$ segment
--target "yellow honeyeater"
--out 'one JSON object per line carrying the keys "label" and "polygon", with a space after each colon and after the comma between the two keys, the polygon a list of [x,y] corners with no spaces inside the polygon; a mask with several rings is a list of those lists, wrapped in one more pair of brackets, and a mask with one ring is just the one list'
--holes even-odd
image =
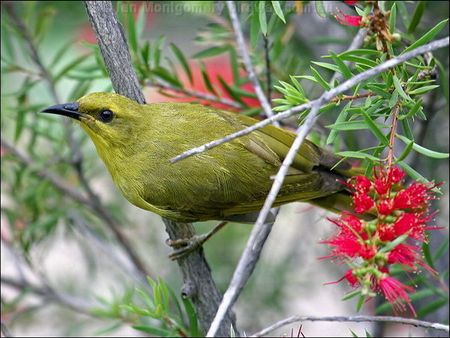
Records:
{"label": "yellow honeyeater", "polygon": [[[121,95],[110,93],[91,93],[72,103],[61,104],[46,108],[41,112],[63,115],[74,119],[87,132],[120,191],[134,205],[153,212],[173,221],[184,222],[211,220],[230,220],[238,222],[251,222],[261,207],[274,181],[270,177],[276,174],[296,136],[293,132],[269,125],[241,137],[175,163],[170,163],[170,159],[190,149],[234,133],[258,122],[253,118],[198,104],[182,103],[166,103],[140,104]],[[297,154],[275,202],[275,206],[297,201],[305,201],[333,211],[339,211],[348,208],[351,202],[342,180],[361,173],[345,161],[338,164],[341,158],[305,139]]]}

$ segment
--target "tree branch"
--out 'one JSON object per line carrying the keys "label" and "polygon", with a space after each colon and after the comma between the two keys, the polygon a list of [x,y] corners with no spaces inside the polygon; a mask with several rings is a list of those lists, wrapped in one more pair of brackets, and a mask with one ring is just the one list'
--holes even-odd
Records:
{"label": "tree branch", "polygon": [[449,326],[437,323],[433,323],[419,320],[406,318],[387,316],[353,316],[345,317],[341,316],[331,317],[298,316],[297,316],[292,316],[271,325],[265,329],[250,335],[250,337],[261,337],[267,335],[274,330],[286,325],[297,322],[312,321],[344,322],[381,322],[398,323],[410,325],[447,332],[449,332]]}
{"label": "tree branch", "polygon": [[169,160],[174,163],[183,159],[203,152],[214,147],[250,133],[271,123],[287,118],[296,114],[312,108],[315,103],[323,98],[326,101],[332,100],[336,96],[342,93],[361,82],[377,75],[416,56],[426,53],[433,50],[449,46],[449,37],[446,37],[415,49],[399,56],[391,59],[371,69],[359,74],[327,92],[324,93],[319,99],[312,101],[306,103],[277,114],[242,130],[217,140],[212,141],[199,147],[193,148]]}
{"label": "tree branch", "polygon": [[[112,2],[94,1],[84,1],[85,6],[109,73],[116,92],[140,103],[145,103],[145,99],[139,87],[137,77],[131,63],[131,58],[123,29],[112,6]],[[198,250],[186,257],[177,261],[180,268],[186,285],[193,285],[196,292],[189,294],[197,313],[202,328],[206,332],[219,305],[222,297],[213,280],[202,250]],[[195,233],[195,229],[191,223],[176,223],[163,218],[170,239],[174,240],[193,237]],[[229,312],[219,331],[221,336],[230,336],[230,326],[235,327],[234,313]]]}

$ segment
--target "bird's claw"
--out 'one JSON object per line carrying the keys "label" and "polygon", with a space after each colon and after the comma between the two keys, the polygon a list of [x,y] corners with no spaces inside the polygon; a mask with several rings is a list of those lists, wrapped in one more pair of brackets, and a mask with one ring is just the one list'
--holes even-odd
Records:
{"label": "bird's claw", "polygon": [[202,247],[202,246],[206,240],[206,235],[196,235],[190,238],[173,240],[169,239],[166,240],[166,244],[175,249],[168,257],[172,260],[178,260],[185,257],[193,252],[198,249]]}

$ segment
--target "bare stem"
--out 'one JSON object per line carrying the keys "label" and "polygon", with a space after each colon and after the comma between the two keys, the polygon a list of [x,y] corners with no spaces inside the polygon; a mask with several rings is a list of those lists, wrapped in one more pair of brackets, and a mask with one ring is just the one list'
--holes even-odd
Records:
{"label": "bare stem", "polygon": [[380,322],[399,323],[404,324],[447,332],[449,332],[449,326],[437,323],[433,323],[419,320],[406,318],[387,316],[353,316],[345,317],[343,316],[329,317],[299,316],[292,316],[271,325],[263,330],[250,335],[250,337],[261,337],[267,335],[274,330],[286,325],[297,322],[311,321],[332,322]]}
{"label": "bare stem", "polygon": [[256,75],[248,52],[245,42],[244,36],[240,22],[237,13],[235,5],[233,1],[227,1],[226,3],[229,11],[231,20],[236,37],[237,44],[241,55],[243,59],[246,70],[252,83],[255,90],[257,96],[263,108],[266,117],[270,117],[274,116],[272,109],[267,97],[264,93]]}

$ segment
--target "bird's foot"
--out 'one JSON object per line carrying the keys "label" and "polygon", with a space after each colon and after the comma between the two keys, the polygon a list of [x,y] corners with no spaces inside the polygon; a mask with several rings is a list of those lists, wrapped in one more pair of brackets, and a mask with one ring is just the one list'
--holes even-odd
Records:
{"label": "bird's foot", "polygon": [[196,235],[190,238],[173,240],[169,239],[166,240],[166,244],[172,247],[174,250],[169,256],[170,259],[175,261],[185,257],[190,254],[196,250],[201,248],[204,243],[206,242],[209,237],[207,233],[202,235]]}

